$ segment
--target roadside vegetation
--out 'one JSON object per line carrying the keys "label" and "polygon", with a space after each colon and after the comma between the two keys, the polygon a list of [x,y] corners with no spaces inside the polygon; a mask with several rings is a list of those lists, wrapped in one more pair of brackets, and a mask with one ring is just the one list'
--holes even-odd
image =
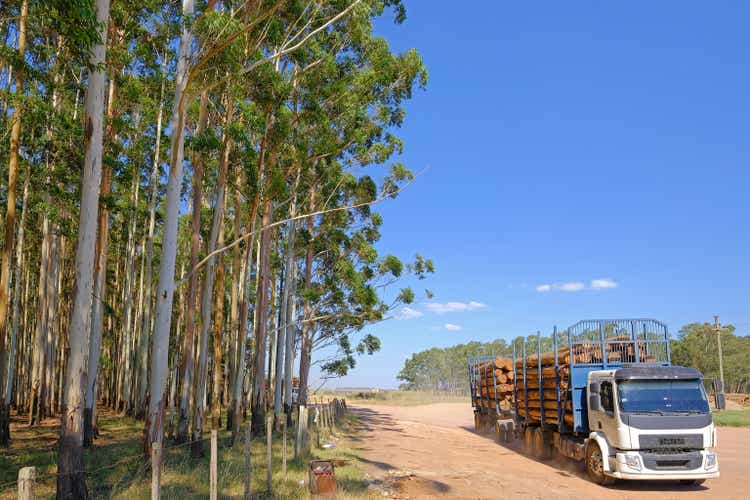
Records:
{"label": "roadside vegetation", "polygon": [[[434,348],[415,353],[406,361],[397,378],[402,381],[401,389],[450,394],[468,394],[467,366],[469,357],[488,355],[508,356],[512,354],[512,344],[500,339],[485,343],[475,342],[444,348]],[[673,364],[694,367],[702,373],[708,384],[719,377],[719,371],[716,341],[716,333],[711,325],[694,323],[684,326],[672,340],[670,345]],[[727,393],[750,393],[750,372],[747,368],[750,364],[750,336],[736,336],[734,326],[727,325],[721,330],[724,358],[724,376]],[[552,342],[550,337],[542,337],[542,350],[552,350]],[[526,346],[536,350],[536,340],[528,342]]]}
{"label": "roadside vegetation", "polygon": [[184,0],[13,0],[0,2],[0,314],[0,456],[15,444],[9,416],[20,414],[32,428],[54,417],[59,431],[49,437],[47,459],[56,455],[59,498],[87,498],[99,489],[98,478],[85,470],[113,457],[93,458],[84,448],[101,448],[99,415],[108,410],[140,421],[129,423],[133,450],[148,460],[153,442],[167,447],[192,441],[191,456],[202,456],[206,450],[200,438],[221,414],[228,417],[234,443],[242,438],[243,415],[251,415],[254,437],[264,436],[267,412],[273,412],[276,428],[296,398],[306,404],[311,367],[316,365],[328,376],[344,376],[360,357],[380,350],[380,340],[365,329],[389,317],[395,309],[420,298],[409,287],[435,270],[431,261],[418,254],[402,256],[380,254],[377,248],[386,221],[376,208],[395,199],[416,177],[400,159],[405,147],[397,132],[406,119],[405,103],[427,85],[427,71],[417,49],[394,50],[374,28],[378,22],[404,22],[407,10],[401,0],[208,1]]}
{"label": "roadside vegetation", "polygon": [[717,411],[713,413],[713,418],[714,422],[717,426],[740,427],[750,426],[750,409],[745,409],[741,410],[729,410]]}
{"label": "roadside vegetation", "polygon": [[[86,451],[84,457],[92,498],[151,499],[151,469],[142,454],[142,424],[132,417],[121,417],[108,413],[100,417],[100,435],[96,446]],[[322,443],[335,443],[331,449],[316,448],[313,438],[310,453],[295,462],[293,458],[293,440],[288,436],[288,468],[286,476],[282,473],[282,436],[275,433],[273,444],[273,497],[278,498],[310,498],[308,467],[309,461],[315,459],[342,459],[348,461],[346,465],[335,468],[339,493],[345,498],[369,498],[373,495],[363,474],[358,451],[342,445],[342,441],[336,437],[331,440],[324,436]],[[15,499],[17,471],[21,466],[37,466],[37,493],[40,498],[54,497],[57,452],[56,443],[59,422],[55,419],[47,419],[39,427],[14,427],[16,437],[10,449],[0,456],[0,499]],[[165,448],[162,477],[162,495],[166,498],[209,498],[209,457],[192,458],[189,446]],[[219,435],[219,496],[223,498],[241,498],[244,493],[245,462],[243,441],[231,447],[231,432],[221,431]],[[266,498],[266,445],[265,436],[252,441],[252,490],[254,498]],[[348,413],[339,425],[341,429],[334,434],[356,435],[357,417]]]}
{"label": "roadside vegetation", "polygon": [[347,402],[355,405],[359,402],[369,404],[377,404],[397,406],[413,406],[440,403],[470,403],[468,396],[461,394],[453,394],[445,392],[435,391],[416,391],[394,390],[382,390],[377,392],[369,391],[354,392],[346,396]]}

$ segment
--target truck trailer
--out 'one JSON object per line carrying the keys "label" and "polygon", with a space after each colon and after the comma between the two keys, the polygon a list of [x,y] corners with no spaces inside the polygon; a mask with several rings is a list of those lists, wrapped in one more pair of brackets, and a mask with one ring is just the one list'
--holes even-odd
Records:
{"label": "truck trailer", "polygon": [[719,477],[718,459],[714,451],[717,438],[701,374],[695,369],[671,365],[668,328],[664,323],[650,319],[626,319],[622,320],[583,320],[560,332],[555,328],[550,339],[538,335],[514,342],[512,357],[488,355],[469,359],[469,378],[475,425],[478,432],[494,432],[501,442],[522,437],[526,452],[540,460],[549,459],[555,453],[584,463],[591,481],[604,485],[613,484],[617,479],[640,480],[678,480],[686,484],[700,484],[707,479]]}

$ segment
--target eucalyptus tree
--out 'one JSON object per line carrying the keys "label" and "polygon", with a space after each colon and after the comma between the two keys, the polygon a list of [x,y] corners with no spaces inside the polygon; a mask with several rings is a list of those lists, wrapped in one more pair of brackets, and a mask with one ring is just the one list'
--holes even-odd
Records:
{"label": "eucalyptus tree", "polygon": [[17,49],[18,53],[15,88],[16,99],[13,112],[10,139],[8,170],[7,205],[5,217],[5,235],[0,266],[0,445],[7,445],[10,437],[9,424],[9,410],[6,406],[5,397],[5,378],[8,365],[6,351],[6,338],[8,322],[8,299],[11,273],[10,262],[12,255],[15,232],[16,200],[16,186],[18,174],[19,152],[22,118],[22,97],[24,93],[24,62],[26,46],[26,26],[28,15],[28,0],[23,0],[20,9],[17,28],[18,34]]}
{"label": "eucalyptus tree", "polygon": [[96,0],[96,16],[99,40],[93,47],[85,101],[86,121],[86,154],[83,171],[78,239],[76,254],[76,288],[71,319],[68,360],[65,377],[64,407],[59,448],[57,490],[57,498],[88,498],[83,459],[83,409],[85,398],[86,368],[92,300],[94,254],[98,215],[99,187],[101,178],[105,79],[104,68],[107,42],[106,25],[109,18],[109,0]]}

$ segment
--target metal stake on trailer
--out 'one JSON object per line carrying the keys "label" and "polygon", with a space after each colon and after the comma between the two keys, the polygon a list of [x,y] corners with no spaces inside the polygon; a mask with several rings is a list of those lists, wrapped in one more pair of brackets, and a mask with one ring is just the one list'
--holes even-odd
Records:
{"label": "metal stake on trailer", "polygon": [[524,390],[524,396],[525,412],[524,421],[527,425],[529,418],[528,395],[527,386],[527,370],[526,341],[526,337],[523,337],[522,351],[523,357],[523,364],[524,382],[523,386]]}
{"label": "metal stake on trailer", "polygon": [[560,378],[559,370],[558,349],[558,340],[557,327],[553,326],[553,340],[554,362],[555,369],[556,391],[557,408],[558,426],[557,424],[558,431],[562,431],[563,413],[561,403]]}
{"label": "metal stake on trailer", "polygon": [[[568,353],[570,361],[569,366],[570,373],[569,374],[569,386],[567,390],[569,393],[572,402],[572,387],[573,373],[572,373],[574,361],[575,359],[571,339],[570,328],[566,329],[568,348]],[[573,403],[573,426],[571,430],[575,432],[576,426],[576,417],[575,406]]]}
{"label": "metal stake on trailer", "polygon": [[631,336],[633,341],[634,349],[635,362],[640,364],[640,355],[637,335],[635,327],[635,322],[631,320]]}
{"label": "metal stake on trailer", "polygon": [[541,354],[541,340],[540,331],[537,331],[537,354],[538,376],[539,385],[540,403],[541,401],[540,410],[540,426],[542,430],[546,430],[545,411],[544,405],[543,386],[542,357]]}
{"label": "metal stake on trailer", "polygon": [[495,412],[499,417],[499,404],[497,394],[497,383],[495,369],[494,357],[489,359],[487,363],[492,371],[493,379],[494,396],[495,406]]}

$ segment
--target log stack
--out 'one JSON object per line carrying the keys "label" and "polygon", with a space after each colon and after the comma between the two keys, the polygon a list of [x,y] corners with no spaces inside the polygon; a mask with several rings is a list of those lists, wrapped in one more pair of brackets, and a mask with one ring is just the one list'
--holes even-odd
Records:
{"label": "log stack", "polygon": [[513,372],[513,359],[501,357],[497,357],[491,360],[475,364],[473,367],[475,379],[477,382],[475,397],[477,406],[488,408],[495,410],[497,405],[500,410],[507,411],[512,408],[513,384],[514,373]]}
{"label": "log stack", "polygon": [[546,352],[541,354],[541,388],[540,379],[539,359],[537,355],[527,356],[525,376],[523,359],[516,360],[517,393],[518,401],[518,415],[526,417],[529,422],[540,422],[542,417],[542,408],[544,408],[544,423],[558,425],[557,398],[556,388],[558,375],[560,382],[560,395],[564,421],[570,425],[573,425],[573,409],[567,390],[570,386],[570,351],[566,348],[558,350],[558,367],[555,369],[555,352]]}

